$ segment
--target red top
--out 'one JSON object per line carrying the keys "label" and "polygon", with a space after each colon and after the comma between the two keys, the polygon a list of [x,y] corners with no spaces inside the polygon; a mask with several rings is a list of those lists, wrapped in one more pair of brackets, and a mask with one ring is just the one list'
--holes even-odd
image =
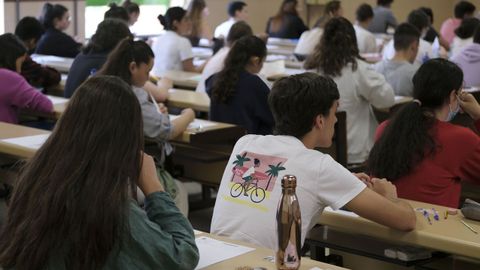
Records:
{"label": "red top", "polygon": [[[394,181],[397,191],[399,197],[419,201],[456,208],[458,209],[461,190],[461,185],[460,181],[471,181],[480,184],[480,140],[479,136],[469,129],[464,127],[452,124],[447,122],[437,121],[434,127],[436,128],[435,141],[438,147],[434,155],[426,158],[421,162],[408,174]],[[383,132],[388,121],[384,121],[378,128],[374,139],[377,140]],[[480,120],[476,120],[475,126],[480,130]]]}

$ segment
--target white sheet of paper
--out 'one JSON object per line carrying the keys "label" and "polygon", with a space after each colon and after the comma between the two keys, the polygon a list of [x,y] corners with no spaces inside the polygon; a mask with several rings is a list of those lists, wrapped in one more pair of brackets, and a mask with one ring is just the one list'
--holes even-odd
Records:
{"label": "white sheet of paper", "polygon": [[194,235],[198,235],[204,233],[202,231],[194,230]]}
{"label": "white sheet of paper", "polygon": [[336,210],[336,211],[334,210],[330,207],[325,207],[324,210],[325,211],[331,212],[347,216],[355,217],[359,217],[360,216],[356,214],[356,213],[348,211],[342,210]]}
{"label": "white sheet of paper", "polygon": [[[191,129],[199,131],[203,130],[203,129],[208,127],[212,127],[216,125],[216,123],[210,121],[199,119],[195,119],[192,123],[191,122],[187,128],[187,129]],[[171,121],[179,117],[179,115],[169,115]]]}
{"label": "white sheet of paper", "polygon": [[309,270],[323,270],[323,269],[318,267],[314,267]]}
{"label": "white sheet of paper", "polygon": [[284,74],[285,72],[285,61],[283,60],[277,60],[279,61],[269,62],[265,62],[263,65],[263,67],[259,73],[267,77],[280,74]]}
{"label": "white sheet of paper", "polygon": [[198,264],[195,269],[201,269],[216,263],[233,258],[252,251],[256,249],[226,242],[203,236],[196,238],[196,244],[199,250],[200,255],[200,259]]}
{"label": "white sheet of paper", "polygon": [[27,136],[8,139],[3,139],[2,141],[7,143],[21,146],[33,149],[39,149],[47,139],[48,138],[50,134],[40,134],[42,135]]}
{"label": "white sheet of paper", "polygon": [[466,87],[462,89],[464,90],[463,91],[471,93],[473,92],[477,92],[480,91],[480,89],[477,87]]}
{"label": "white sheet of paper", "polygon": [[68,99],[60,97],[53,96],[47,95],[47,98],[51,101],[53,105],[60,104],[68,102]]}

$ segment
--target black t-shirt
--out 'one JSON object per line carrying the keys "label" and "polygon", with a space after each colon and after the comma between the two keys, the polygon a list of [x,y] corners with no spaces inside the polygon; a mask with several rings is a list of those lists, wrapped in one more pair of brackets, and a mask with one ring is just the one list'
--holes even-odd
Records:
{"label": "black t-shirt", "polygon": [[52,55],[62,57],[75,58],[80,51],[81,44],[76,42],[73,38],[66,34],[56,29],[51,28],[47,29],[38,42],[35,53],[39,54],[48,55]]}

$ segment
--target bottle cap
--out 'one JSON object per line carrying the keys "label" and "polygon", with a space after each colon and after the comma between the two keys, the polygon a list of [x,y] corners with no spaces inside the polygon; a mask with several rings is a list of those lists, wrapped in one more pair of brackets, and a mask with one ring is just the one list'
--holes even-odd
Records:
{"label": "bottle cap", "polygon": [[284,175],[282,179],[282,187],[285,188],[295,188],[296,186],[296,182],[297,180],[295,176],[291,175]]}

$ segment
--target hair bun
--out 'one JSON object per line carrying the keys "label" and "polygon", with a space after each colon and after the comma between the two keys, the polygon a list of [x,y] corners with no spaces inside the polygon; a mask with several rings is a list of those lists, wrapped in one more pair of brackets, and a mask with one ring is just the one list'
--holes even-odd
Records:
{"label": "hair bun", "polygon": [[161,14],[157,16],[158,19],[163,26],[166,27],[166,21],[165,17]]}
{"label": "hair bun", "polygon": [[114,2],[112,2],[107,5],[111,8],[116,8],[117,6],[118,5]]}

